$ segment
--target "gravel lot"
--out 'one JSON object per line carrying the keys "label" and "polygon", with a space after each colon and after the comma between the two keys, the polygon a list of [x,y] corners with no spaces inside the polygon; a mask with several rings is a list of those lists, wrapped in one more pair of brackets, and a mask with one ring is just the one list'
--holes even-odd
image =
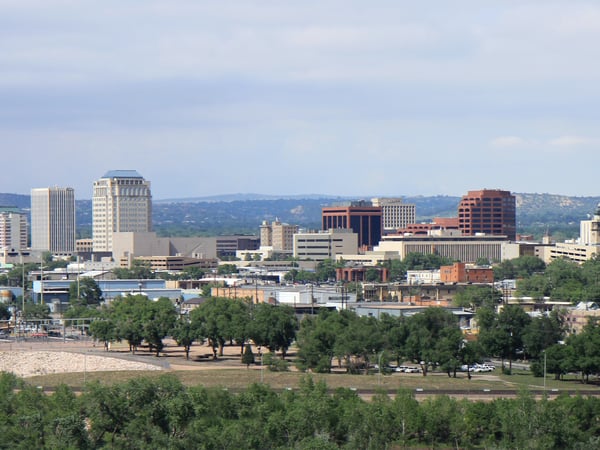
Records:
{"label": "gravel lot", "polygon": [[57,373],[104,371],[133,370],[162,370],[162,366],[134,361],[130,361],[119,358],[62,351],[22,350],[20,351],[0,351],[0,371],[11,372],[20,377],[25,377]]}

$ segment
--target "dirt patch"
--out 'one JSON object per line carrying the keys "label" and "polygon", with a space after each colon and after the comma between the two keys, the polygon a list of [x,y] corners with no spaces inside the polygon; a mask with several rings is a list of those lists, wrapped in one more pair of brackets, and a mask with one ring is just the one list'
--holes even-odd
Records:
{"label": "dirt patch", "polygon": [[105,371],[134,370],[162,370],[162,366],[112,357],[61,351],[12,350],[14,351],[0,351],[0,371],[11,372],[20,377],[27,377],[57,373]]}

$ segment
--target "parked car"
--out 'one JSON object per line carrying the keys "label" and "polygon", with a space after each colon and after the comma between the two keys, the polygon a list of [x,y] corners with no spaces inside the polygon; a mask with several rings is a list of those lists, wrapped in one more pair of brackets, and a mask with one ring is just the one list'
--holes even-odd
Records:
{"label": "parked car", "polygon": [[418,367],[408,367],[403,371],[406,373],[420,373],[421,371],[422,370]]}
{"label": "parked car", "polygon": [[471,366],[471,371],[479,373],[482,372],[490,372],[494,370],[495,368],[496,367],[485,364],[477,364],[472,367]]}

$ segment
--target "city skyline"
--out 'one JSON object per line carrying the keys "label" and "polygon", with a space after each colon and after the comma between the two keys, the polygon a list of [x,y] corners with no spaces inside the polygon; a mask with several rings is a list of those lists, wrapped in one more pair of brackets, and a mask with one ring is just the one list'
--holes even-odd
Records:
{"label": "city skyline", "polygon": [[108,1],[96,4],[81,4],[57,0],[27,0],[4,5],[0,41],[0,138],[3,143],[5,171],[0,191],[25,194],[34,186],[70,185],[79,199],[91,199],[93,182],[108,170],[137,170],[151,181],[155,200],[243,193],[377,197],[444,194],[458,196],[474,187],[522,192],[596,196],[599,192],[592,182],[600,159],[600,134],[597,130],[600,65],[596,43],[600,35],[600,5],[584,0],[457,2],[433,1],[425,6],[404,1],[351,2],[230,2],[226,5],[181,1],[167,2]]}

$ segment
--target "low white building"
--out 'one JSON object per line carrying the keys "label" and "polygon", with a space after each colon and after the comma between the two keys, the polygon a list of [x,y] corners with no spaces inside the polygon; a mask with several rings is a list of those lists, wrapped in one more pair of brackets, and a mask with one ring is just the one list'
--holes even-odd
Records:
{"label": "low white building", "polygon": [[330,229],[325,231],[295,233],[293,240],[293,257],[301,259],[308,259],[318,261],[322,261],[326,259],[335,259],[339,255],[356,253],[358,250],[358,235],[349,229]]}
{"label": "low white building", "polygon": [[441,282],[440,270],[439,269],[435,270],[408,270],[406,274],[407,279],[407,283],[410,285],[431,284],[435,284]]}

